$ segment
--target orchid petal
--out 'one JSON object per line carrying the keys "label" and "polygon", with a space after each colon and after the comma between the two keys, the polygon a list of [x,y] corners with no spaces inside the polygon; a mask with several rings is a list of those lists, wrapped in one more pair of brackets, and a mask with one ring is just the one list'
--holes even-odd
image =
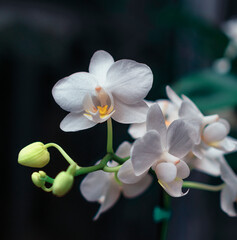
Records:
{"label": "orchid petal", "polygon": [[132,137],[132,138],[136,139],[143,136],[146,132],[146,122],[142,122],[144,123],[137,123],[131,124],[129,128],[128,127],[128,132]]}
{"label": "orchid petal", "polygon": [[163,147],[165,148],[166,146],[166,140],[167,128],[166,126],[164,117],[160,107],[158,104],[153,104],[149,109],[147,115],[147,121],[146,119],[147,127],[147,131],[151,130],[155,130],[160,134],[162,142]]}
{"label": "orchid petal", "polygon": [[131,159],[135,174],[139,176],[140,175],[147,171],[159,158],[163,152],[162,146],[161,143],[161,139],[159,133],[154,130],[151,130],[146,133],[143,137],[136,140],[132,148],[131,153]]}
{"label": "orchid petal", "polygon": [[168,183],[174,181],[177,175],[177,170],[176,166],[172,163],[166,162],[162,162],[156,165],[158,166],[155,167],[155,171],[158,179],[163,182]]}
{"label": "orchid petal", "polygon": [[146,65],[137,62],[132,60],[119,60],[112,65],[108,71],[107,75],[107,79],[105,84],[105,88],[110,90],[112,94],[116,97],[121,101],[128,104],[133,104],[139,102],[145,98],[152,86],[153,79],[153,75],[150,68]]}
{"label": "orchid petal", "polygon": [[127,184],[132,184],[138,182],[147,174],[148,170],[146,171],[142,174],[138,176],[135,175],[133,166],[132,165],[131,159],[130,159],[126,161],[119,170],[118,173],[118,177],[121,182]]}
{"label": "orchid petal", "polygon": [[203,137],[205,141],[205,142],[210,143],[220,141],[224,139],[227,135],[228,134],[228,130],[225,125],[220,122],[215,122],[210,124],[204,129],[203,133]]}
{"label": "orchid petal", "polygon": [[93,220],[97,220],[101,214],[111,208],[118,200],[121,192],[120,187],[114,179],[113,179],[108,183],[110,183],[106,193],[105,194],[101,199],[100,204],[101,202],[101,205],[98,211],[93,219]]}
{"label": "orchid petal", "polygon": [[182,191],[183,180],[179,178],[176,178],[173,182],[167,183],[160,181],[160,180],[158,181],[160,184],[169,195],[173,197],[179,197],[183,196],[187,194],[189,190],[187,190],[184,194]]}
{"label": "orchid petal", "polygon": [[128,157],[130,155],[130,151],[132,146],[132,144],[126,141],[125,141],[121,144],[120,144],[115,153],[116,155],[122,158]]}
{"label": "orchid petal", "polygon": [[236,151],[237,149],[237,144],[236,140],[235,140],[232,138],[227,136],[225,139],[219,142],[213,144],[213,146],[211,143],[211,147],[212,146],[225,152],[229,152]]}
{"label": "orchid petal", "polygon": [[84,198],[88,201],[97,201],[104,195],[107,190],[107,189],[109,186],[110,174],[102,171],[98,171],[90,173],[83,179],[83,180],[80,185],[80,190]]}
{"label": "orchid petal", "polygon": [[109,69],[112,65],[114,63],[114,59],[113,58],[108,52],[101,50],[99,50],[94,53],[90,61],[89,70],[90,73],[95,75],[98,80],[99,80],[99,84],[103,85],[104,81],[105,83],[107,73]]}
{"label": "orchid petal", "polygon": [[166,92],[168,97],[175,105],[179,107],[181,105],[182,101],[183,100],[179,97],[178,96],[171,88],[170,86],[166,86]]}
{"label": "orchid petal", "polygon": [[237,196],[235,194],[232,190],[233,189],[230,189],[228,185],[224,187],[221,192],[221,209],[225,212],[230,216],[232,217],[237,216],[237,213],[234,206],[234,201],[235,201]]}
{"label": "orchid petal", "polygon": [[228,164],[226,160],[223,158],[220,159],[220,164],[221,176],[222,180],[228,185],[233,189],[231,190],[237,191],[236,188],[237,182],[237,178],[234,172]]}
{"label": "orchid petal", "polygon": [[167,142],[168,152],[173,155],[180,158],[184,157],[192,148],[193,144],[192,140],[189,135],[187,124],[185,124],[185,122],[179,119],[180,120],[176,120],[169,126],[167,134]]}
{"label": "orchid petal", "polygon": [[183,101],[179,110],[179,115],[180,117],[184,117],[185,119],[185,117],[190,118],[190,116],[193,118],[200,118],[200,120],[203,116],[202,114],[196,106],[195,104],[190,102],[191,100],[189,101]]}
{"label": "orchid petal", "polygon": [[147,175],[138,182],[134,184],[123,184],[123,195],[128,198],[132,198],[137,197],[137,196],[142,194],[150,185],[152,182],[152,177],[149,175]]}
{"label": "orchid petal", "polygon": [[73,74],[68,77],[62,79],[56,83],[52,90],[52,93],[55,100],[58,105],[63,109],[67,111],[74,112],[79,112],[83,110],[83,102],[84,98],[87,94],[91,94],[94,90],[97,84],[97,79],[92,74],[85,72],[79,72],[74,74]]}
{"label": "orchid petal", "polygon": [[192,149],[192,152],[197,158],[202,159],[204,154],[203,151],[202,145],[204,144],[200,143],[199,145],[194,145]]}
{"label": "orchid petal", "polygon": [[61,121],[60,126],[61,129],[66,132],[73,132],[90,128],[96,125],[97,123],[90,120],[86,118],[83,114],[84,113],[72,113],[74,112],[70,113]]}
{"label": "orchid petal", "polygon": [[187,164],[182,160],[180,160],[179,163],[176,164],[177,172],[177,178],[179,178],[184,179],[188,177],[190,173],[190,170]]}
{"label": "orchid petal", "polygon": [[123,102],[116,98],[114,98],[114,108],[115,112],[112,117],[115,121],[126,124],[133,123],[140,123],[145,121],[148,108],[147,104],[143,101],[138,102],[134,104],[129,105],[124,103]]}

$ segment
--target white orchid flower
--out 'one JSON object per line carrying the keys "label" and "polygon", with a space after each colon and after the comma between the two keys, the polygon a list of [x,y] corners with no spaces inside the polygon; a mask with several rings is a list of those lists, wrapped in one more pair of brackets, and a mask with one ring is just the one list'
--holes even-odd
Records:
{"label": "white orchid flower", "polygon": [[203,154],[202,158],[199,158],[190,152],[190,153],[182,159],[187,163],[191,170],[194,169],[195,169],[202,172],[212,176],[220,176],[220,163],[219,163],[224,156],[224,152],[220,150],[213,148],[206,148],[208,149],[203,150]]}
{"label": "white orchid flower", "polygon": [[167,129],[164,117],[158,104],[154,104],[149,108],[147,116],[147,132],[143,137],[136,140],[131,151],[131,160],[135,175],[139,176],[148,172],[151,167],[154,170],[160,184],[166,191],[169,195],[177,197],[187,194],[182,192],[183,179],[189,176],[190,171],[188,165],[181,159],[189,152],[192,147],[193,143],[188,132],[187,124],[183,121],[179,119],[172,122]]}
{"label": "white orchid flower", "polygon": [[86,129],[94,126],[98,123],[102,123],[111,117],[116,121],[123,123],[137,123],[145,121],[145,114],[149,108],[143,100],[145,98],[151,88],[153,80],[153,75],[150,68],[147,65],[139,63],[135,61],[125,59],[114,62],[113,56],[106,52],[101,50],[96,52],[95,52],[91,59],[89,67],[89,72],[81,72],[75,73],[57,82],[52,91],[53,96],[58,105],[65,110],[70,112],[63,120],[60,125],[61,129],[64,131],[76,131]]}
{"label": "white orchid flower", "polygon": [[[81,183],[80,187],[80,191],[87,201],[96,202],[100,203],[100,207],[97,213],[93,219],[97,220],[101,214],[111,208],[118,200],[121,194],[127,198],[133,198],[141,194],[148,188],[152,181],[152,177],[150,175],[146,175],[144,178],[140,179],[133,184],[125,184],[120,182],[115,178],[115,174],[106,172],[99,170],[100,171],[93,172],[88,174]],[[116,152],[117,155],[123,158],[124,157],[129,156],[130,152],[131,144],[127,142],[123,142],[119,147]],[[108,163],[108,166],[112,167],[117,165],[117,163],[113,161]]]}
{"label": "white orchid flower", "polygon": [[[156,103],[158,103],[160,107],[165,118],[165,122],[167,126],[169,125],[175,120],[179,118],[178,115],[178,110],[177,106],[172,103],[171,101],[161,99],[163,100],[158,100],[154,102],[150,101],[146,101],[146,102],[149,107]],[[128,130],[129,134],[135,139],[136,139],[143,136],[146,132],[146,122],[142,122],[144,123],[137,123],[131,124]]]}
{"label": "white orchid flower", "polygon": [[221,176],[222,179],[225,183],[226,184],[224,188],[222,189],[221,194],[221,209],[225,212],[230,216],[235,217],[233,216],[237,216],[237,213],[235,209],[234,203],[237,202],[237,177],[233,170],[231,168],[223,158],[220,162]]}
{"label": "white orchid flower", "polygon": [[[230,130],[229,124],[226,120],[222,119],[216,114],[214,115],[204,116],[194,103],[190,99],[183,94],[182,99],[178,97],[176,93],[167,85],[167,94],[173,103],[174,102],[179,108],[179,117],[190,123],[190,127],[196,132],[196,137],[194,140],[195,145],[192,150],[193,154],[199,158],[203,158],[204,152],[208,147],[211,147],[222,150],[225,152],[231,152],[236,150],[237,148],[236,140],[232,139],[233,138],[227,136]],[[191,124],[194,122],[196,124]]]}

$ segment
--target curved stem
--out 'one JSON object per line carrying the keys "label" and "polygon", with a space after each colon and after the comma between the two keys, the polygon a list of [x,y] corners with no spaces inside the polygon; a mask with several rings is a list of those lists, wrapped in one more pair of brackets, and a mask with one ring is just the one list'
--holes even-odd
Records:
{"label": "curved stem", "polygon": [[[76,164],[76,162],[72,160],[72,158],[62,149],[63,148],[58,145],[59,144],[51,143],[47,143],[49,144],[45,144],[46,149],[47,148],[52,147],[54,147],[59,151],[69,164]],[[80,168],[77,164],[77,169],[78,169]]]}
{"label": "curved stem", "polygon": [[117,165],[119,166],[111,167],[105,166],[103,169],[103,171],[108,172],[116,172],[123,166],[121,165]]}
{"label": "curved stem", "polygon": [[127,161],[130,157],[130,156],[123,158],[120,157],[113,153],[112,155],[112,159],[119,163],[120,164],[122,164]]}
{"label": "curved stem", "polygon": [[107,121],[107,153],[111,153],[112,154],[114,153],[113,148],[113,134],[112,125],[112,121],[110,117]]}
{"label": "curved stem", "polygon": [[101,161],[99,164],[93,166],[87,167],[80,167],[80,169],[77,169],[75,175],[76,176],[89,173],[92,172],[100,170],[104,170],[103,169],[106,165],[108,161],[112,159],[112,156],[109,154],[107,154]]}
{"label": "curved stem", "polygon": [[203,190],[212,191],[218,191],[222,190],[225,185],[224,183],[219,185],[212,185],[201,183],[189,181],[184,181],[183,183],[183,187],[186,188],[191,188]]}

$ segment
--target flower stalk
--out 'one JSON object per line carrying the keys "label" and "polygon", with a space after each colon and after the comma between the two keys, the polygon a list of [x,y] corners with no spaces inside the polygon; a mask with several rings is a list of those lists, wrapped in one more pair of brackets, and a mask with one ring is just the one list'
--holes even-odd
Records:
{"label": "flower stalk", "polygon": [[113,135],[112,124],[112,120],[110,117],[107,121],[107,153],[111,153],[112,154],[114,153],[113,148]]}
{"label": "flower stalk", "polygon": [[[63,149],[63,148],[58,145],[59,144],[53,143],[49,143],[45,145],[46,148],[53,147],[55,147],[62,155],[65,159],[70,165],[75,164],[77,163],[73,160],[72,159]],[[77,169],[81,169],[80,168],[77,164],[76,167]]]}
{"label": "flower stalk", "polygon": [[183,183],[183,187],[186,188],[190,188],[202,190],[211,191],[213,192],[220,191],[224,188],[225,184],[225,183],[218,185],[212,185],[195,182],[189,181],[184,181]]}

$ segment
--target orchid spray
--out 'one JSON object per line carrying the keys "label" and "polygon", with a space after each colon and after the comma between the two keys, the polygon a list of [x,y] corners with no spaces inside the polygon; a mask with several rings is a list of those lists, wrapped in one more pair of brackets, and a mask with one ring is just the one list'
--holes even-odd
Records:
{"label": "orchid spray", "polygon": [[[157,181],[157,188],[160,184],[166,193],[166,209],[169,208],[169,197],[181,197],[187,194],[190,188],[211,191],[220,191],[220,205],[222,210],[230,216],[237,216],[234,204],[237,200],[237,177],[225,159],[224,155],[237,150],[237,141],[229,136],[230,126],[228,122],[217,115],[204,116],[195,104],[186,96],[179,97],[168,85],[166,89],[168,99],[152,102],[144,100],[153,85],[153,75],[151,69],[146,65],[127,59],[115,61],[108,52],[100,50],[94,53],[89,64],[89,72],[78,72],[64,78],[56,83],[52,91],[53,96],[57,104],[63,109],[70,113],[61,121],[60,127],[63,131],[72,132],[88,129],[99,123],[107,122],[107,151],[104,157],[96,162],[94,166],[82,167],[76,162],[56,143],[50,143],[44,144],[40,142],[31,143],[20,151],[17,162],[22,165],[41,169],[50,162],[50,156],[48,148],[54,147],[58,150],[69,164],[68,168],[53,178],[41,170],[32,174],[32,180],[35,185],[47,192],[51,192],[55,195],[61,197],[68,193],[73,185],[75,177],[87,174],[80,184],[80,192],[87,201],[100,203],[99,211],[95,214],[94,220],[98,219],[100,215],[110,209],[118,200],[121,194],[128,198],[132,198],[141,194],[149,187],[153,180]],[[113,140],[112,119],[123,124],[131,124],[128,131],[134,139],[133,143],[123,141],[115,152],[113,146]],[[222,184],[215,186],[197,182],[184,181],[192,173],[192,169],[196,169],[213,176],[219,176],[223,180]],[[166,239],[167,229],[167,220],[170,216],[169,212],[159,209],[160,220],[166,221],[162,233],[162,240]],[[50,186],[46,187],[47,182]]]}

